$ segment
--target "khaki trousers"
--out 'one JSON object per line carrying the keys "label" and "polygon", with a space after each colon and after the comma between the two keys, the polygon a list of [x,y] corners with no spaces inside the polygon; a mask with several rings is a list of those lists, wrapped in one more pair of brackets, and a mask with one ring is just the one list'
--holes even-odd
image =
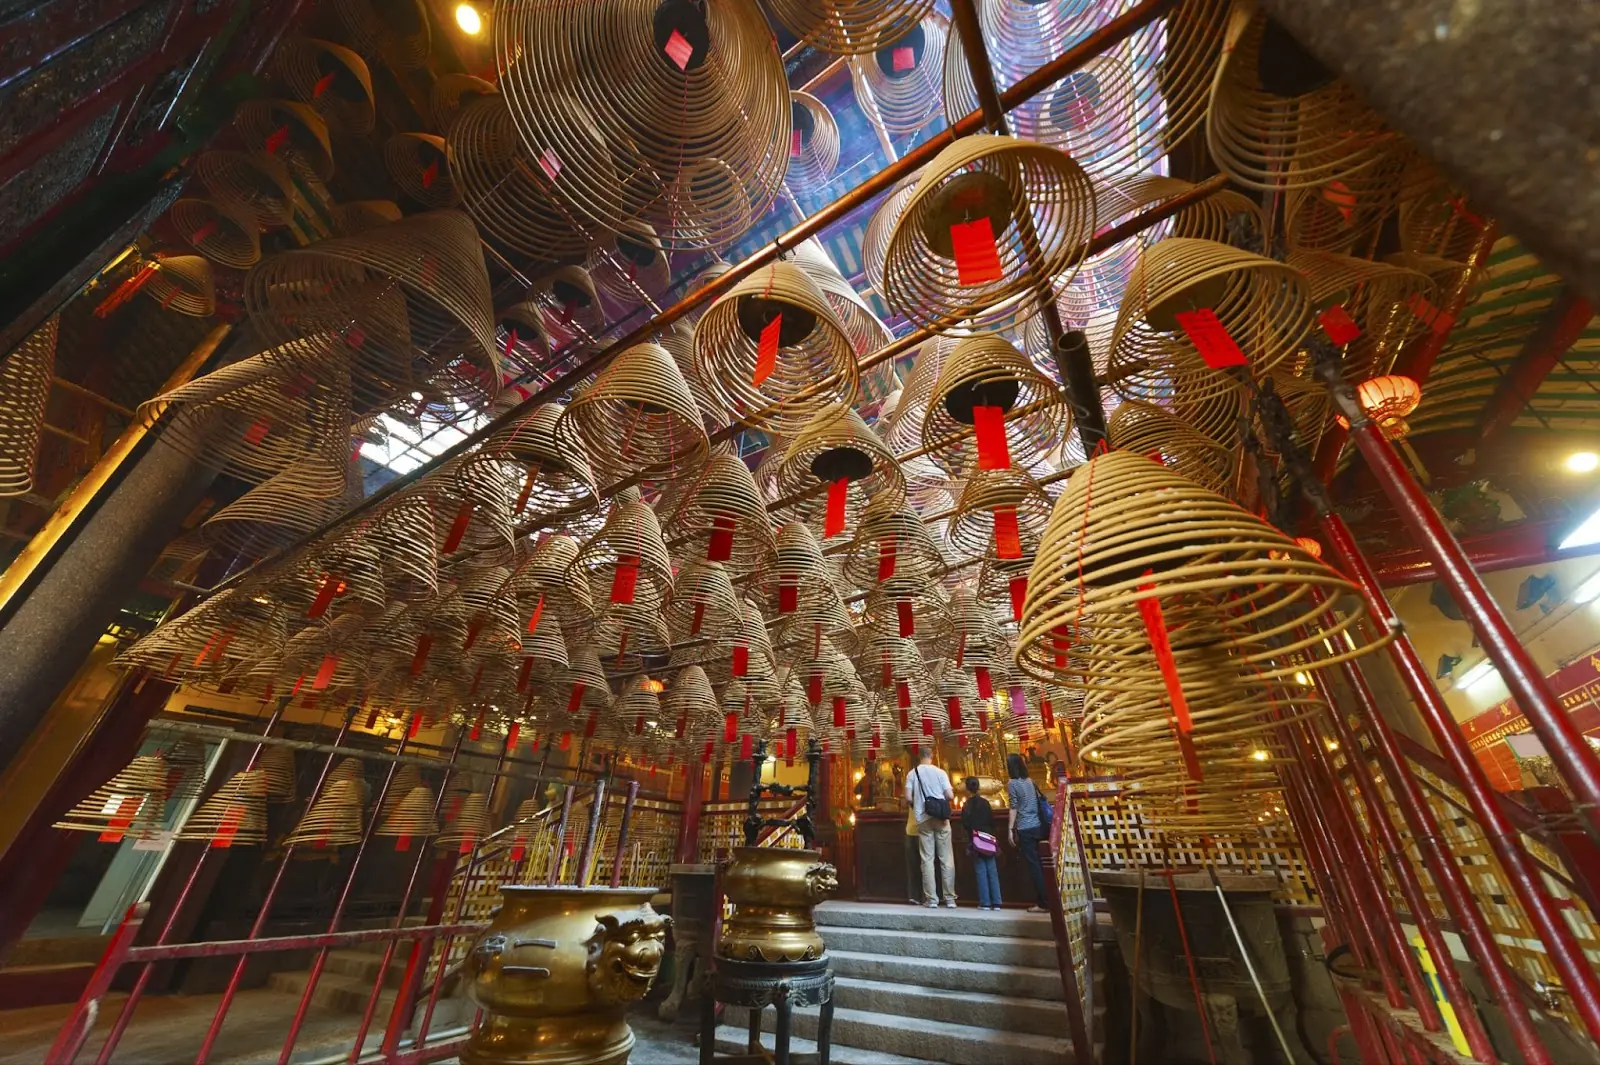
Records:
{"label": "khaki trousers", "polygon": [[936,854],[942,868],[942,898],[953,902],[955,898],[952,832],[948,821],[931,818],[927,818],[918,823],[919,850],[921,862],[923,899],[926,904],[940,902],[941,895],[935,893],[935,875],[934,866]]}

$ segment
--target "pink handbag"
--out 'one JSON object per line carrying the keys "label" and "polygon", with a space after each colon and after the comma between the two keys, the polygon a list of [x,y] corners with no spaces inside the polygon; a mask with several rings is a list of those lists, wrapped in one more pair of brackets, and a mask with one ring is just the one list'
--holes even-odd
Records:
{"label": "pink handbag", "polygon": [[981,856],[995,856],[999,850],[997,838],[992,834],[980,831],[972,831],[971,836],[971,845],[974,853]]}

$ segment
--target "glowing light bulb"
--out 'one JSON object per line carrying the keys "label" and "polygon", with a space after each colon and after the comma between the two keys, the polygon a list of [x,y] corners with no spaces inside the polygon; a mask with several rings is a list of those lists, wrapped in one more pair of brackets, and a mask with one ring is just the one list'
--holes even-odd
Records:
{"label": "glowing light bulb", "polygon": [[480,34],[483,28],[482,18],[476,8],[467,3],[461,3],[456,6],[454,13],[457,24],[462,31],[472,37]]}
{"label": "glowing light bulb", "polygon": [[1256,761],[1265,761],[1269,759],[1270,755],[1265,749],[1256,749],[1251,752],[1250,757]]}
{"label": "glowing light bulb", "polygon": [[1565,461],[1565,465],[1568,471],[1575,473],[1590,473],[1600,469],[1600,454],[1590,451],[1578,451],[1569,455]]}

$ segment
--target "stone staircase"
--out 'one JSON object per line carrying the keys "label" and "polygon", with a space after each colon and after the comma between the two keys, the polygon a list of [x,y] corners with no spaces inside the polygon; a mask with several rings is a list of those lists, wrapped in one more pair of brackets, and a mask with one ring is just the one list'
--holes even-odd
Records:
{"label": "stone staircase", "polygon": [[[364,1010],[383,961],[385,942],[362,942],[350,948],[331,950],[312,997],[313,1004],[330,1010],[359,1014]],[[380,997],[378,1021],[381,1025],[393,1000],[393,991],[401,985],[410,953],[410,943],[402,943],[394,952],[384,977],[384,992]],[[267,987],[299,997],[303,993],[309,978],[309,971],[279,971],[268,976]]]}
{"label": "stone staircase", "polygon": [[[912,1060],[945,1062],[951,1065],[1066,1065],[1073,1060],[1068,1022],[1049,918],[1017,911],[987,912],[975,909],[927,909],[913,906],[837,902],[820,905],[814,913],[835,969],[833,1060],[841,1065],[880,1065]],[[718,1044],[744,1046],[749,1016],[730,1006],[718,1034]],[[794,1034],[809,1042],[817,1032],[817,1008],[795,1012]],[[770,1033],[776,1015],[769,1009],[763,1015],[764,1029]],[[796,1051],[811,1047],[796,1040]]]}

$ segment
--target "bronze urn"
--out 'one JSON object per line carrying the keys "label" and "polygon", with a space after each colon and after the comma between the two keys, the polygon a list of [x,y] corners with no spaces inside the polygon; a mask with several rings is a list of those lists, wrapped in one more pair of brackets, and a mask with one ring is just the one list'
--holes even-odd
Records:
{"label": "bronze urn", "polygon": [[627,1005],[645,996],[660,969],[669,919],[651,909],[652,888],[597,888],[510,886],[502,888],[503,904],[490,926],[474,944],[464,965],[470,998],[486,1012],[461,1056],[464,1065],[624,1065],[636,1040],[626,1020]]}
{"label": "bronze urn", "polygon": [[736,960],[774,963],[808,961],[823,957],[826,948],[814,925],[812,907],[831,896],[838,889],[835,867],[823,861],[819,851],[781,848],[743,847],[734,849],[734,857],[722,876],[724,893],[736,909],[725,921],[717,948],[717,956]]}

